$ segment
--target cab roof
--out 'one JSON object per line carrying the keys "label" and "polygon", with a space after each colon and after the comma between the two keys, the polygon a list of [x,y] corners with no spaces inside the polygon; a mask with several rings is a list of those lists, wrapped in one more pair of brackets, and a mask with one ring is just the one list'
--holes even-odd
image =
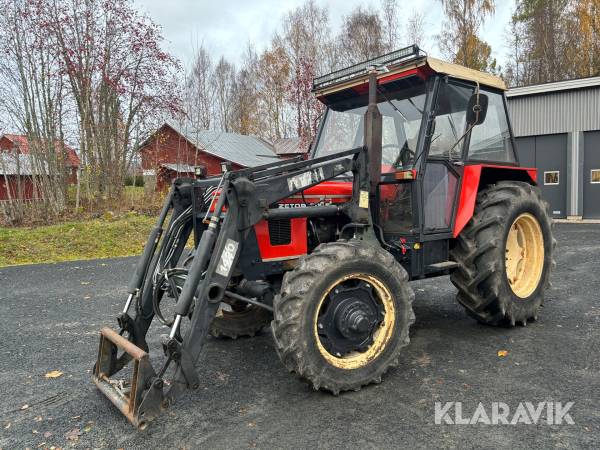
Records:
{"label": "cab roof", "polygon": [[505,91],[507,87],[502,79],[493,75],[475,70],[456,64],[450,63],[425,55],[417,46],[413,45],[361,63],[315,78],[313,82],[313,91],[319,99],[332,93],[360,85],[368,82],[369,70],[373,68],[378,69],[377,80],[383,80],[400,77],[404,74],[408,75],[417,74],[421,76],[430,75],[434,73],[444,74],[459,79],[476,82],[482,85]]}

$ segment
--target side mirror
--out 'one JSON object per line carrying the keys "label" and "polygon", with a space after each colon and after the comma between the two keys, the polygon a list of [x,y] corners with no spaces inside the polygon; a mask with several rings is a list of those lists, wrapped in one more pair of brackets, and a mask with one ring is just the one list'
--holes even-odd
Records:
{"label": "side mirror", "polygon": [[479,125],[484,122],[486,117],[488,106],[488,96],[482,93],[476,94],[475,92],[470,98],[468,103],[466,119],[467,123],[471,126]]}

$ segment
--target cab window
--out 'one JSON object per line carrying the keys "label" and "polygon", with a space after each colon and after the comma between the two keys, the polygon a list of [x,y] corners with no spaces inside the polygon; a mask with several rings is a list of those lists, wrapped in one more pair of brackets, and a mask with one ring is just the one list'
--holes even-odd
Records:
{"label": "cab window", "polygon": [[480,91],[488,96],[488,108],[485,120],[482,124],[477,125],[472,129],[469,146],[469,159],[473,160],[477,160],[501,162],[515,162],[514,152],[507,119],[503,96],[502,94],[497,93],[483,89]]}
{"label": "cab window", "polygon": [[430,143],[429,156],[456,159],[461,158],[464,144],[464,134],[466,130],[466,111],[469,100],[473,92],[473,88],[469,86],[452,81],[447,81],[441,85],[436,106],[436,112],[435,125]]}

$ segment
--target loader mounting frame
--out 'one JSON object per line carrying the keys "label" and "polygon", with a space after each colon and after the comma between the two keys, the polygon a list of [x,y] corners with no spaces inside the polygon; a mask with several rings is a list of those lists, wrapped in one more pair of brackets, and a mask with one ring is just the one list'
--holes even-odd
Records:
{"label": "loader mounting frame", "polygon": [[[253,168],[224,173],[221,179],[197,180],[177,179],[171,188],[156,225],[151,233],[128,289],[129,294],[123,312],[117,317],[120,333],[107,328],[102,328],[97,362],[94,368],[93,381],[136,427],[143,428],[173,403],[184,390],[198,389],[201,383],[196,370],[210,325],[225,294],[248,233],[259,220],[298,214],[293,210],[284,211],[270,207],[279,201],[320,183],[351,171],[353,175],[353,200],[340,206],[331,205],[303,208],[303,216],[346,215],[355,228],[356,236],[379,244],[373,230],[369,206],[374,194],[368,169],[370,153],[367,145],[331,155],[306,161],[295,159],[276,162]],[[152,277],[158,265],[174,268],[200,211],[204,214],[204,229],[196,246],[196,252],[175,305],[175,317],[169,336],[161,342],[167,362],[156,372],[150,363],[146,334],[154,315],[152,300]],[[132,380],[124,386],[112,377],[133,360]],[[179,334],[181,322],[185,317],[190,317],[190,326],[184,337]],[[168,384],[163,377],[170,364],[175,366],[174,374]],[[163,227],[169,212],[171,216],[167,233],[163,236]],[[164,254],[173,248],[168,261],[160,261],[159,256]],[[132,318],[128,312],[134,304],[136,313]],[[196,196],[196,190],[212,195]]]}

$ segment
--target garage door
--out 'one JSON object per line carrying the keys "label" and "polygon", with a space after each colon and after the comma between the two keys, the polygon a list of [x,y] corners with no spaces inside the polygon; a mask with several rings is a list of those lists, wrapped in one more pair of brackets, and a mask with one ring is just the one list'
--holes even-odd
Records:
{"label": "garage door", "polygon": [[567,134],[561,134],[536,136],[516,138],[517,150],[521,166],[535,166],[538,170],[538,182],[545,200],[549,202],[553,218],[566,218],[567,154]]}
{"label": "garage door", "polygon": [[584,132],[584,163],[583,186],[583,218],[600,219],[600,131]]}

